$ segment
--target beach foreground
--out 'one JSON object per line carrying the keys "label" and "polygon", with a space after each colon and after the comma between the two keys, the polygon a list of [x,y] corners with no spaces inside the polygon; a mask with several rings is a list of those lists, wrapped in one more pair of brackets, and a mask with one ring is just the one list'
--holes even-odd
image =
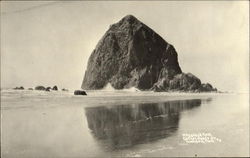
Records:
{"label": "beach foreground", "polygon": [[248,94],[236,94],[202,93],[198,94],[180,93],[160,93],[131,91],[87,91],[88,96],[75,96],[70,92],[56,92],[5,90],[1,90],[1,123],[2,127],[1,139],[2,157],[91,157],[128,156],[126,157],[140,156],[144,157],[161,156],[167,157],[172,156],[249,156],[249,111]]}

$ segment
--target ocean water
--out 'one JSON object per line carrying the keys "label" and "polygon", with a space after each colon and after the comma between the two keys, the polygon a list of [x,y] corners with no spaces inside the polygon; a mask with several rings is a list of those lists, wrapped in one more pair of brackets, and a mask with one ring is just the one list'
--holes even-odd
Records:
{"label": "ocean water", "polygon": [[106,89],[102,91],[87,91],[88,96],[75,96],[70,92],[56,92],[5,90],[1,90],[1,151],[2,157],[57,157],[132,157],[145,157],[212,156],[216,157],[229,156],[249,156],[249,94],[199,93],[201,94],[140,92],[135,89],[131,89],[120,91],[110,91]]}

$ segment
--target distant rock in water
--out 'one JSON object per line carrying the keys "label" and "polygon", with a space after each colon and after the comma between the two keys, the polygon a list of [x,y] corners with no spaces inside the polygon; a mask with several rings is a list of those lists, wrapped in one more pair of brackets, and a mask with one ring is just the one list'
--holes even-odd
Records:
{"label": "distant rock in water", "polygon": [[63,88],[62,91],[68,91],[68,89]]}
{"label": "distant rock in water", "polygon": [[208,83],[204,84],[203,83],[199,89],[201,91],[217,91],[217,89],[212,87],[212,85]]}
{"label": "distant rock in water", "polygon": [[52,89],[52,90],[57,91],[58,89],[57,85],[56,87],[55,85]]}
{"label": "distant rock in water", "polygon": [[50,91],[51,89],[51,87],[48,87],[44,90],[46,91]]}
{"label": "distant rock in water", "polygon": [[40,90],[45,91],[47,89],[43,86],[37,86],[36,85],[35,90]]}
{"label": "distant rock in water", "polygon": [[28,90],[33,90],[33,88],[28,88]]}
{"label": "distant rock in water", "polygon": [[109,83],[116,89],[121,89],[134,87],[140,90],[169,91],[190,91],[194,92],[211,91],[216,90],[210,84],[203,85],[198,78],[190,73],[183,73],[178,62],[178,56],[175,48],[150,28],[131,15],[127,15],[118,22],[110,26],[110,27],[99,42],[89,58],[86,72],[81,87],[84,89],[102,89]]}
{"label": "distant rock in water", "polygon": [[24,90],[24,87],[20,86],[21,87],[16,87],[12,89],[19,90]]}
{"label": "distant rock in water", "polygon": [[87,95],[87,93],[85,91],[81,90],[75,90],[74,93],[74,95]]}

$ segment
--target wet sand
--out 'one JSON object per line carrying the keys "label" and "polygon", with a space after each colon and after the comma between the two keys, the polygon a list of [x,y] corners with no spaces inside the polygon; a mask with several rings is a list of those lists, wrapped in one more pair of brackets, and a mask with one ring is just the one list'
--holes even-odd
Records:
{"label": "wet sand", "polygon": [[[198,94],[176,93],[160,93],[125,91],[89,91],[87,96],[73,96],[71,92],[51,92],[51,93],[32,91],[20,91],[8,90],[1,93],[2,157],[90,157],[129,156],[140,156],[144,157],[161,156],[169,157],[176,156],[249,156],[249,111],[248,94],[220,94],[204,93]],[[196,134],[199,133],[208,133],[221,140],[221,142],[207,143],[188,143],[183,140],[183,134]]]}

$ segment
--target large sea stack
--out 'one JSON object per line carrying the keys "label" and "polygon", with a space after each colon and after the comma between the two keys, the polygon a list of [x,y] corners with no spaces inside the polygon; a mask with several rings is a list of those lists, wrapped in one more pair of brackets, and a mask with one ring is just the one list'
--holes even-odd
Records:
{"label": "large sea stack", "polygon": [[110,26],[110,27],[99,42],[89,58],[86,72],[83,80],[82,87],[84,89],[102,89],[109,83],[116,89],[135,87],[141,90],[168,91],[189,91],[193,92],[210,91],[217,91],[209,84],[201,84],[200,79],[190,73],[183,73],[178,62],[178,56],[175,48],[150,28],[131,15],[127,15],[118,22]]}

